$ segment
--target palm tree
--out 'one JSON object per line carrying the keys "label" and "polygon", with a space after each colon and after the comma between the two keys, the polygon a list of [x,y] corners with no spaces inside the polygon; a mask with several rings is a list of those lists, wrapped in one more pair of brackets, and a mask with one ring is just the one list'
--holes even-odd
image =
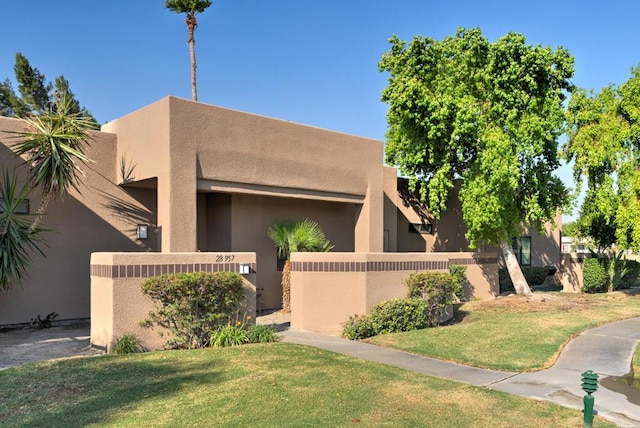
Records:
{"label": "palm tree", "polygon": [[268,235],[275,243],[278,253],[279,258],[285,259],[282,276],[282,303],[284,311],[290,311],[290,255],[294,252],[325,252],[330,251],[333,247],[326,238],[320,226],[314,221],[308,219],[303,221],[281,220],[275,222],[267,231]]}
{"label": "palm tree", "polygon": [[87,117],[81,112],[71,112],[71,101],[64,97],[55,99],[55,107],[50,112],[39,114],[33,114],[24,120],[26,131],[12,132],[19,141],[11,146],[17,156],[25,155],[28,168],[28,185],[30,189],[35,189],[42,192],[41,199],[32,223],[31,232],[35,231],[49,202],[53,199],[61,198],[72,189],[78,190],[80,178],[84,174],[80,167],[79,163],[88,163],[92,161],[84,154],[84,146],[90,142],[92,138],[88,131],[94,124],[91,119]]}
{"label": "palm tree", "polygon": [[175,13],[185,13],[186,15],[185,21],[188,29],[189,36],[188,40],[191,64],[191,75],[192,97],[193,101],[197,101],[196,72],[195,43],[194,32],[197,27],[197,21],[196,16],[198,13],[202,13],[213,3],[209,0],[166,0],[163,6]]}

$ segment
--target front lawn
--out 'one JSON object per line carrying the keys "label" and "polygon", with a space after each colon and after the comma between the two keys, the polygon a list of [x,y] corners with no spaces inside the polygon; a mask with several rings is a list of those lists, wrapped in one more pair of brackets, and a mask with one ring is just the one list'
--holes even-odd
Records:
{"label": "front lawn", "polygon": [[476,301],[463,304],[458,310],[458,322],[434,328],[402,333],[383,335],[366,339],[371,343],[403,350],[440,359],[486,368],[511,371],[522,371],[542,369],[552,365],[564,344],[573,336],[589,328],[610,322],[640,316],[640,296],[622,292],[599,294],[541,293],[536,291],[531,299],[521,296],[512,295],[489,301]]}
{"label": "front lawn", "polygon": [[[0,371],[0,427],[62,427],[107,426],[130,427],[345,427],[350,426],[385,427],[578,427],[582,426],[582,416],[579,411],[486,389],[420,375],[407,371],[311,348],[280,343],[271,343],[226,348],[185,351],[165,351],[123,356],[107,356],[30,364]],[[599,419],[598,426],[616,426]]]}

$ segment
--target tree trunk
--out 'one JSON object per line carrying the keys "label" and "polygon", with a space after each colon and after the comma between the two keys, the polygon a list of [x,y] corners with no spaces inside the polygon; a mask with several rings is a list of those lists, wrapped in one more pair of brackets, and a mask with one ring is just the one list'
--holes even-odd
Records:
{"label": "tree trunk", "polygon": [[501,241],[500,246],[502,250],[505,262],[505,264],[517,294],[522,295],[530,295],[532,292],[523,274],[517,259],[510,244],[505,241]]}
{"label": "tree trunk", "polygon": [[290,281],[290,261],[287,259],[285,262],[282,273],[282,302],[283,308],[282,310],[286,312],[291,310],[290,305],[291,284]]}
{"label": "tree trunk", "polygon": [[191,36],[189,46],[190,50],[191,64],[191,75],[192,97],[193,102],[198,100],[197,96],[196,75],[196,69],[195,46],[195,40]]}
{"label": "tree trunk", "polygon": [[191,78],[192,100],[197,101],[196,71],[195,43],[194,34],[195,29],[197,26],[197,24],[195,16],[191,16],[186,19],[187,24],[188,28],[189,36],[188,42],[189,46],[191,65]]}

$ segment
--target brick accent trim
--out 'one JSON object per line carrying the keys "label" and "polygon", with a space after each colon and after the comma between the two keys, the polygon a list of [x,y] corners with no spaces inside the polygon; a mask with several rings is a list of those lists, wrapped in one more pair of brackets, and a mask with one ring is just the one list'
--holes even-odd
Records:
{"label": "brick accent trim", "polygon": [[[157,276],[165,274],[199,272],[216,272],[220,271],[235,272],[239,272],[239,267],[240,263],[192,263],[188,264],[152,264],[130,265],[90,265],[90,274],[92,277],[113,278],[143,278]],[[250,263],[250,269],[251,273],[255,273],[257,267],[256,263]]]}
{"label": "brick accent trim", "polygon": [[497,258],[482,258],[476,259],[465,258],[461,259],[451,259],[447,261],[442,260],[436,261],[379,261],[357,262],[291,262],[291,270],[295,272],[374,272],[397,271],[414,271],[437,270],[448,270],[450,264],[468,265],[477,264],[497,264]]}

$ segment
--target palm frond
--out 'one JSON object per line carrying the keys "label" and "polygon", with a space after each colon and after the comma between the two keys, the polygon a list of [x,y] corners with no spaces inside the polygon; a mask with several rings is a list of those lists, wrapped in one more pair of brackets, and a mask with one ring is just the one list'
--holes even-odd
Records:
{"label": "palm frond", "polygon": [[19,208],[26,198],[29,188],[26,184],[19,188],[17,177],[4,168],[0,185],[0,199],[4,202],[0,209],[0,291],[8,291],[16,284],[20,284],[27,275],[32,265],[32,257],[34,253],[44,255],[41,246],[47,244],[41,234],[49,229],[41,227],[32,227],[31,216],[18,214]]}

